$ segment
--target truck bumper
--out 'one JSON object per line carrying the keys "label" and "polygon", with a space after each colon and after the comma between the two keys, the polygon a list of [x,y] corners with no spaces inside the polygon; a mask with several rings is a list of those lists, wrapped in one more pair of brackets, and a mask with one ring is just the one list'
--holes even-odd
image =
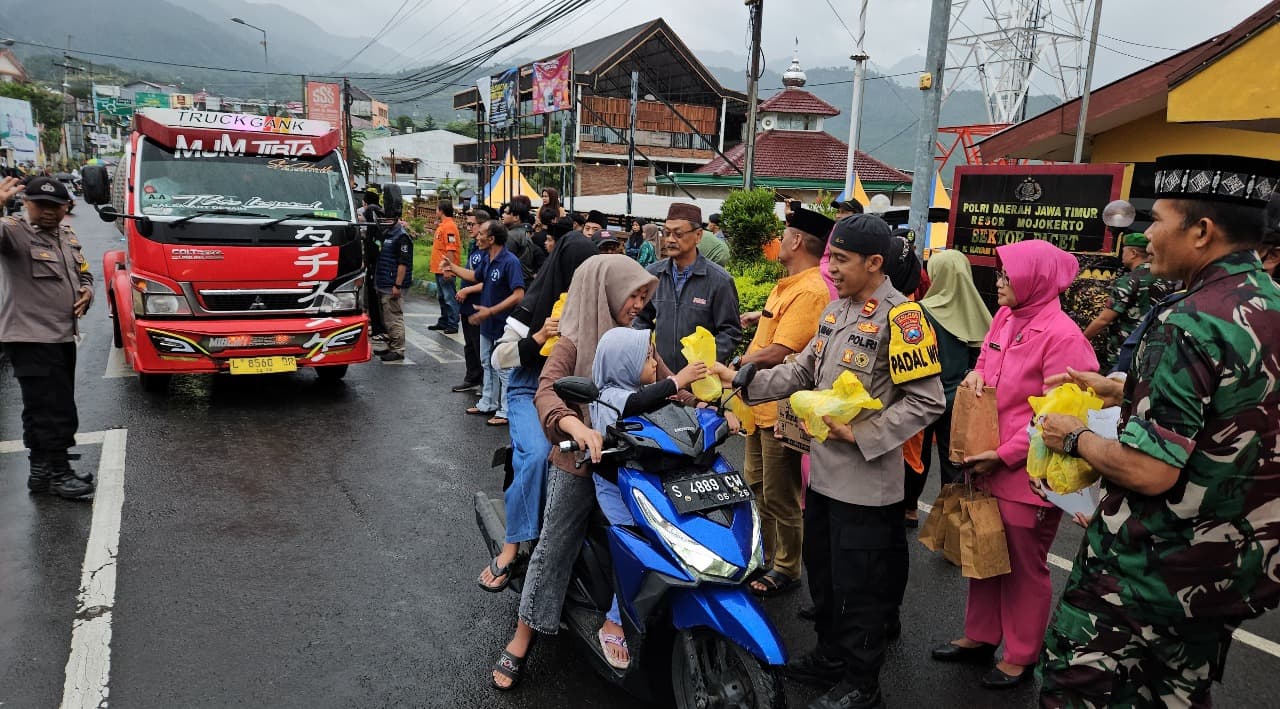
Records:
{"label": "truck bumper", "polygon": [[214,373],[229,371],[231,359],[248,357],[293,356],[299,368],[350,364],[366,362],[371,358],[368,317],[360,316],[220,321],[190,320],[139,320],[134,323],[134,349],[132,361],[135,371],[151,374]]}

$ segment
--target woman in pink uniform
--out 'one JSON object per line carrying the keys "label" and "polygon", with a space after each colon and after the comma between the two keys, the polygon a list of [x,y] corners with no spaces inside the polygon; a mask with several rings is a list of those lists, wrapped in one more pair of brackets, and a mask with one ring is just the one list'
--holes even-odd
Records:
{"label": "woman in pink uniform", "polygon": [[1075,257],[1042,240],[1030,240],[998,248],[998,309],[976,365],[960,385],[981,393],[984,386],[996,387],[1000,447],[966,459],[964,467],[973,477],[977,486],[996,496],[1005,528],[1012,572],[989,579],[970,581],[963,637],[933,649],[934,660],[989,664],[1001,642],[1004,646],[1002,658],[982,679],[983,686],[995,689],[1013,687],[1031,677],[1031,666],[1039,656],[1053,597],[1047,556],[1059,526],[1062,511],[1033,494],[1025,466],[1029,442],[1027,428],[1033,416],[1027,397],[1043,395],[1045,378],[1071,369],[1097,371],[1095,352],[1077,324],[1061,310],[1058,296],[1072,284],[1080,268]]}

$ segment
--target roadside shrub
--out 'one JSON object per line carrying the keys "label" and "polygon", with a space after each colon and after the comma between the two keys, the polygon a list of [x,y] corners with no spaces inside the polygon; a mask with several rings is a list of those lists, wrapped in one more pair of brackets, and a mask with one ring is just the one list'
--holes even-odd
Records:
{"label": "roadside shrub", "polygon": [[721,208],[722,224],[727,235],[733,263],[747,265],[763,260],[763,246],[781,233],[783,224],[774,213],[775,202],[773,190],[761,187],[750,190],[736,190],[730,193]]}

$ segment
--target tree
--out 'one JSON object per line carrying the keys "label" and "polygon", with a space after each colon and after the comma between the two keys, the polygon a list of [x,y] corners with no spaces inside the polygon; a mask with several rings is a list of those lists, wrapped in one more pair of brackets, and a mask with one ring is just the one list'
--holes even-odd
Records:
{"label": "tree", "polygon": [[472,121],[465,119],[458,119],[447,123],[444,128],[449,131],[467,136],[471,138],[477,138],[478,134],[477,125]]}
{"label": "tree", "polygon": [[415,127],[415,125],[412,117],[408,115],[400,115],[395,117],[392,122],[396,129],[401,132],[406,132]]}
{"label": "tree", "polygon": [[763,260],[763,246],[778,236],[784,226],[774,212],[775,204],[773,191],[767,188],[760,187],[750,190],[733,190],[724,202],[721,211],[723,228],[728,237],[732,259],[736,264],[745,266]]}
{"label": "tree", "polygon": [[433,130],[437,129],[437,124],[435,119],[431,114],[427,114],[422,124],[422,130]]}
{"label": "tree", "polygon": [[358,174],[362,174],[367,177],[372,168],[372,164],[370,160],[364,152],[364,139],[362,134],[357,132],[353,132],[350,142],[350,149],[351,159],[348,168],[352,175]]}

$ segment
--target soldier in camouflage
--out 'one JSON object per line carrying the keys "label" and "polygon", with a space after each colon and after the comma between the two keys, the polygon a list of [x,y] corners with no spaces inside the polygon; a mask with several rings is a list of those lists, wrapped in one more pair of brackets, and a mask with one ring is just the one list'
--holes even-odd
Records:
{"label": "soldier in camouflage", "polygon": [[1080,420],[1055,414],[1042,420],[1046,446],[1085,459],[1104,476],[1104,496],[1075,561],[1074,569],[1048,629],[1040,665],[1042,707],[1210,706],[1210,684],[1221,678],[1231,634],[1240,623],[1276,606],[1280,598],[1280,558],[1271,552],[1280,541],[1280,457],[1280,289],[1264,270],[1254,250],[1262,245],[1263,209],[1280,177],[1280,162],[1221,156],[1173,156],[1157,160],[1157,197],[1148,234],[1153,275],[1186,283],[1186,291],[1163,301],[1141,340],[1124,384],[1097,374],[1071,372],[1066,376],[1124,407],[1118,442],[1091,433]]}
{"label": "soldier in camouflage", "polygon": [[1108,304],[1084,331],[1085,337],[1091,340],[1102,331],[1107,330],[1105,357],[1101,364],[1101,371],[1110,371],[1116,364],[1122,345],[1149,310],[1175,290],[1173,284],[1151,274],[1147,252],[1148,238],[1142,233],[1128,233],[1122,239],[1121,261],[1129,272],[1116,278],[1110,290]]}

